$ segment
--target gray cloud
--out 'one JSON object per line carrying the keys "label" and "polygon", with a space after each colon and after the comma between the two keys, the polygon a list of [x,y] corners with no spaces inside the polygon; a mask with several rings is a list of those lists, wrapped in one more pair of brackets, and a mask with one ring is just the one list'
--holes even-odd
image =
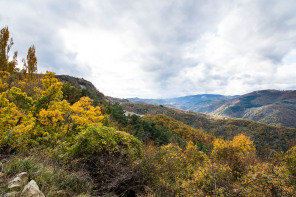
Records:
{"label": "gray cloud", "polygon": [[75,20],[75,13],[79,12],[80,6],[79,4],[69,0],[65,1],[44,1],[40,2],[34,1],[20,1],[13,0],[8,2],[0,2],[1,7],[3,8],[0,14],[0,18],[1,24],[9,27],[11,35],[14,39],[15,45],[13,49],[19,50],[19,57],[22,58],[26,57],[26,54],[29,47],[34,44],[36,48],[36,53],[38,60],[38,65],[39,71],[45,72],[47,70],[51,70],[59,74],[67,74],[79,76],[80,75],[85,75],[88,69],[82,70],[78,67],[74,61],[75,54],[70,54],[64,51],[64,46],[63,41],[59,35],[59,28],[67,25],[68,21]]}
{"label": "gray cloud", "polygon": [[91,81],[107,95],[122,97],[167,97],[203,93],[240,94],[259,89],[271,88],[284,89],[295,89],[296,60],[296,16],[293,0],[262,0],[240,1],[226,0],[220,1],[214,0],[204,1],[200,0],[170,1],[148,0],[139,1],[103,0],[75,1],[71,0],[61,1],[20,1],[13,0],[5,2],[0,2],[0,6],[5,9],[0,14],[0,24],[8,25],[15,40],[15,48],[19,51],[21,56],[25,57],[27,48],[32,44],[36,44],[39,66],[42,71],[49,69],[61,74],[68,74],[76,76],[83,76]]}

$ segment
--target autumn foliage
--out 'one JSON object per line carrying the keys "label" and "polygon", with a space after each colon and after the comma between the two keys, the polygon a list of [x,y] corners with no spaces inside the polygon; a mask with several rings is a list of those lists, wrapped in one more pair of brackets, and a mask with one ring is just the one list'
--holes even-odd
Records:
{"label": "autumn foliage", "polygon": [[[45,75],[37,73],[37,59],[34,45],[29,48],[22,72],[16,68],[17,63],[16,59],[17,53],[11,59],[9,55],[13,40],[9,38],[8,28],[2,28],[0,36],[0,127],[0,151],[1,155],[31,154],[32,152],[44,155],[50,160],[64,167],[63,173],[74,171],[83,172],[83,177],[87,176],[92,184],[90,194],[101,196],[115,194],[121,196],[133,196],[137,195],[148,196],[295,196],[296,178],[296,147],[292,148],[285,153],[273,150],[273,154],[263,158],[259,158],[257,144],[253,142],[247,132],[238,132],[232,139],[225,139],[218,137],[203,129],[196,129],[165,115],[147,115],[142,118],[136,115],[125,116],[124,111],[119,104],[106,103],[99,106],[97,101],[82,95],[83,90],[73,86],[69,83],[63,83],[55,77],[55,73],[47,71]],[[208,127],[197,122],[201,126]],[[44,180],[39,181],[45,184]]]}

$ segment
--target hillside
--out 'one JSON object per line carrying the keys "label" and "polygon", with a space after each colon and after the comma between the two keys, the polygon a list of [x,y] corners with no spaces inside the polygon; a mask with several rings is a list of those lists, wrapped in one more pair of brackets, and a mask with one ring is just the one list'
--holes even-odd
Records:
{"label": "hillside", "polygon": [[256,146],[258,153],[263,155],[267,153],[271,147],[272,149],[285,151],[295,143],[296,133],[296,129],[284,127],[268,125],[250,120],[241,119],[233,118],[227,118],[212,116],[204,114],[193,112],[189,112],[171,108],[147,104],[133,103],[122,100],[121,104],[124,110],[134,112],[140,114],[148,114],[152,115],[163,114],[171,117],[188,125],[198,129],[202,129],[208,132],[218,136],[222,136],[227,139],[231,139],[238,134],[243,133],[250,137],[254,142]]}
{"label": "hillside", "polygon": [[72,86],[77,88],[80,89],[83,96],[87,96],[98,102],[104,103],[102,102],[108,102],[109,100],[106,96],[95,87],[91,82],[86,80],[82,78],[78,78],[67,75],[56,75],[56,78],[60,80],[60,81],[64,83],[69,82],[71,85]]}
{"label": "hillside", "polygon": [[296,91],[260,90],[262,91],[256,91],[240,96],[228,96],[207,94],[182,97],[167,99],[150,99],[130,98],[124,101],[128,100],[137,103],[159,105],[184,110],[198,112],[213,115],[223,116],[227,117],[248,119],[277,126],[283,126],[296,128],[296,123],[295,119],[296,115]]}
{"label": "hillside", "polygon": [[178,109],[185,110],[200,112],[200,108],[208,107],[211,104],[220,101],[230,100],[229,99],[235,98],[238,96],[227,96],[215,94],[201,94],[199,95],[193,95],[181,97],[172,98],[164,99],[151,99],[131,98],[127,98],[129,101],[137,103],[143,103],[157,105],[161,105]]}
{"label": "hillside", "polygon": [[[93,95],[96,95],[101,102],[105,102],[110,100],[113,102],[119,102],[126,111],[142,115],[149,114],[154,115],[163,114],[173,118],[195,128],[199,129],[201,128],[208,132],[218,136],[222,136],[227,139],[231,139],[240,133],[244,133],[251,137],[260,152],[264,153],[268,146],[273,148],[273,149],[286,151],[294,143],[292,139],[296,138],[296,130],[288,128],[276,126],[281,124],[276,124],[274,126],[262,124],[254,121],[263,121],[264,119],[266,124],[271,124],[275,122],[284,122],[289,123],[288,118],[292,119],[295,116],[291,116],[296,111],[291,98],[294,98],[295,91],[258,91],[226,101],[220,101],[213,104],[209,104],[208,107],[202,106],[205,108],[213,108],[212,114],[219,116],[215,116],[172,108],[161,105],[156,105],[130,102],[126,99],[106,97],[95,88],[92,83],[83,79],[62,75],[64,76],[56,76],[62,81],[69,81],[74,86],[86,89]],[[232,114],[232,117],[238,116],[240,118],[255,119],[252,121],[241,119],[224,118],[221,116],[231,116],[227,114],[230,110],[224,110],[224,114],[221,111],[234,103],[242,109],[246,109],[245,116],[241,117],[239,111]],[[257,118],[253,115],[257,113],[257,117],[260,117],[264,110],[269,115],[264,118]],[[278,111],[272,110],[270,108],[278,109]],[[230,109],[234,109],[236,108],[231,106]],[[217,95],[212,97],[214,98],[219,96]],[[283,108],[284,105],[287,109]]]}
{"label": "hillside", "polygon": [[173,134],[175,134],[183,139],[187,141],[192,141],[196,143],[201,143],[210,145],[214,136],[209,134],[205,132],[201,129],[197,129],[187,125],[182,122],[163,114],[153,115],[145,115],[142,120],[149,120],[153,122],[158,127],[166,127]]}
{"label": "hillside", "polygon": [[263,91],[255,91],[238,97],[230,100],[217,102],[210,105],[200,110],[202,112],[214,115],[224,116],[231,117],[249,119],[267,124],[275,125],[279,126],[296,127],[296,123],[295,119],[296,115],[296,91],[261,90]]}

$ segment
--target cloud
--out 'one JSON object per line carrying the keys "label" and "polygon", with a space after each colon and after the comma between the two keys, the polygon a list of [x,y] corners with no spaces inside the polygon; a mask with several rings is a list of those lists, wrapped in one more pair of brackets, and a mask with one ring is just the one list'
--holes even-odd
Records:
{"label": "cloud", "polygon": [[[62,2],[56,0],[52,1],[46,0],[41,2],[39,1],[22,1],[13,0],[9,1],[1,1],[0,6],[2,10],[0,14],[0,23],[9,27],[10,33],[14,40],[15,44],[12,50],[18,50],[20,59],[26,57],[27,51],[30,46],[34,44],[36,48],[36,53],[38,60],[38,70],[44,73],[47,70],[51,70],[59,74],[67,74],[79,76],[80,74],[84,75],[84,71],[79,68],[74,61],[75,53],[67,53],[64,49],[64,43],[59,34],[58,33],[60,28],[67,24],[69,20],[75,20],[75,11],[79,10],[79,5],[72,1],[67,0]],[[22,65],[18,66],[22,68]]]}
{"label": "cloud", "polygon": [[52,70],[60,74],[68,74],[85,78],[93,82],[95,86],[105,94],[118,97],[143,97],[148,98],[180,96],[191,94],[211,93],[230,94],[241,94],[260,89],[296,89],[295,75],[296,51],[294,43],[296,43],[296,15],[294,11],[293,0],[280,1],[276,0],[269,1],[265,0],[237,1],[229,0],[217,1],[213,0],[205,1],[198,0],[172,1],[145,0],[141,1],[100,0],[76,1],[68,0],[64,1],[48,0],[40,2],[12,0],[0,3],[0,7],[5,8],[0,14],[0,22],[9,26],[16,43],[15,48],[19,50],[21,56],[25,57],[27,48],[34,43],[36,47],[40,71]]}
{"label": "cloud", "polygon": [[[205,92],[228,94],[240,94],[259,89],[272,89],[276,88],[295,89],[295,84],[290,83],[291,77],[280,77],[282,81],[279,81],[279,76],[283,74],[283,68],[288,69],[295,75],[295,69],[290,68],[293,66],[283,66],[285,57],[295,48],[296,37],[295,30],[295,24],[290,23],[296,18],[291,8],[292,2],[280,2],[246,1],[235,6],[235,8],[225,15],[217,26],[217,32],[208,32],[203,35],[188,47],[188,56],[196,59],[196,62],[202,62],[203,65],[211,65],[201,71],[203,77],[194,83],[203,86]],[[193,74],[200,65],[184,72]],[[203,90],[191,88],[191,91],[201,92]],[[206,76],[208,83],[204,84],[202,79]],[[188,76],[186,81],[193,81],[193,77]],[[181,73],[180,78],[185,78]]]}
{"label": "cloud", "polygon": [[[139,2],[131,1],[125,1],[124,4],[116,2],[104,1],[99,2],[91,1],[83,7],[93,19],[82,24],[81,23],[70,25],[63,30],[64,39],[68,45],[67,49],[83,55],[78,57],[79,62],[87,61],[89,65],[92,65],[93,77],[90,78],[98,84],[110,84],[100,89],[108,94],[111,90],[116,90],[115,94],[130,87],[136,88],[137,91],[123,93],[126,97],[131,96],[150,97],[171,95],[168,91],[165,95],[163,90],[168,88],[171,84],[171,79],[179,75],[182,69],[196,65],[192,60],[183,57],[185,47],[197,37],[203,33],[203,30],[216,27],[212,24],[217,21],[224,9],[219,7],[219,3],[212,6],[201,1],[193,1],[182,2],[178,1],[166,2],[153,1],[152,0]],[[121,79],[120,83],[110,82],[110,76],[115,76],[116,74],[120,76],[115,79]],[[209,14],[211,8],[216,10],[216,15]],[[101,18],[108,18],[108,23]],[[85,37],[83,42],[79,37]],[[177,92],[180,90],[170,90],[172,92]]]}

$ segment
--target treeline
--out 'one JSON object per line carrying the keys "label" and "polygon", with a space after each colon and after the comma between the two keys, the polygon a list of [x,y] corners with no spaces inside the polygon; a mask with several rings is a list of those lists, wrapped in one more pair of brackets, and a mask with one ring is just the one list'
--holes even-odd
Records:
{"label": "treeline", "polygon": [[[35,47],[30,47],[24,66],[25,72],[16,68],[16,58],[11,60],[9,55],[12,44],[7,26],[1,30],[1,54],[0,89],[0,156],[8,160],[4,165],[3,170],[7,178],[23,170],[32,172],[41,189],[46,195],[63,190],[71,196],[79,195],[106,196],[114,195],[121,196],[291,196],[295,195],[296,155],[296,146],[285,153],[275,150],[272,155],[263,161],[257,156],[256,147],[250,138],[243,134],[235,135],[230,141],[217,137],[201,129],[196,129],[165,115],[148,116],[140,117],[135,115],[125,116],[123,108],[117,103],[113,104],[105,101],[96,100],[98,97],[68,83],[62,83],[55,76],[53,72],[48,72],[44,75],[37,75],[37,58],[35,54]],[[50,177],[47,168],[61,175],[54,179]],[[37,161],[47,167],[31,163]],[[5,186],[1,182],[0,187],[1,193]],[[34,65],[34,70],[26,69]],[[55,184],[49,187],[48,183]]]}

